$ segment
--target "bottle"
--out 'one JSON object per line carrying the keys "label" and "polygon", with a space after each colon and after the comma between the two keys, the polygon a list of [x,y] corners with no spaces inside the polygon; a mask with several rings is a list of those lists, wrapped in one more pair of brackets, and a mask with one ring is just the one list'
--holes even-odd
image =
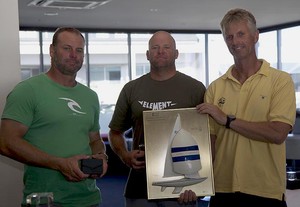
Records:
{"label": "bottle", "polygon": [[53,198],[54,200],[53,193],[51,192],[42,192],[40,193],[32,193],[26,197],[26,206],[29,207],[37,207],[41,206],[52,207],[53,205]]}

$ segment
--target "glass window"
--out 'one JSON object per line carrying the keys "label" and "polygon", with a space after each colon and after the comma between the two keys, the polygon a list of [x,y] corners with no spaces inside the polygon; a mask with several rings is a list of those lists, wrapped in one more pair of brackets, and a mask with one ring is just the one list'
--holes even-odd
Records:
{"label": "glass window", "polygon": [[90,88],[94,90],[98,95],[100,103],[101,111],[99,120],[101,129],[101,133],[106,136],[109,130],[108,125],[111,119],[112,113],[119,94],[125,83],[129,82],[128,53],[128,35],[120,33],[88,33],[88,41],[89,60],[90,68],[89,75],[90,73]]}
{"label": "glass window", "polygon": [[150,66],[146,56],[146,52],[148,49],[148,42],[152,35],[153,34],[149,34],[144,33],[140,34],[130,34],[131,40],[131,79],[135,79],[149,72],[150,72]]}
{"label": "glass window", "polygon": [[271,64],[272,67],[277,68],[278,68],[277,62],[278,64],[277,55],[277,33],[276,31],[272,31],[272,32],[261,33],[259,36],[259,40],[257,44],[256,43],[257,50],[257,54],[258,58],[264,59]]}
{"label": "glass window", "polygon": [[233,58],[228,49],[223,38],[223,34],[209,34],[208,37],[208,84],[209,84],[216,79],[224,74],[233,63]]}
{"label": "glass window", "polygon": [[136,76],[139,77],[145,74],[150,72],[150,64],[144,65],[145,64],[141,65],[138,65],[137,63],[136,68]]}
{"label": "glass window", "polygon": [[50,49],[50,44],[52,43],[52,39],[54,32],[42,32],[42,44],[43,60],[43,71],[45,72],[49,70],[51,62],[50,53],[49,55]]}
{"label": "glass window", "polygon": [[103,81],[107,80],[112,81],[114,80],[119,81],[121,80],[121,68],[118,66],[104,66],[94,67],[94,66],[90,68],[90,81],[92,82],[96,82],[100,80]]}
{"label": "glass window", "polygon": [[[78,72],[76,80],[81,83],[88,86],[98,94],[101,108],[100,120],[101,132],[108,133],[108,126],[116,101],[121,90],[126,83],[143,75],[150,71],[150,65],[145,53],[148,49],[148,42],[152,35],[151,33],[82,33],[88,37],[86,44],[89,54],[85,54],[85,59],[81,70]],[[193,34],[175,33],[173,35],[180,55],[176,61],[177,70],[193,77],[204,83],[206,86],[219,77],[224,74],[233,63],[233,59],[224,41],[222,34]],[[263,58],[270,62],[273,67],[281,69],[291,74],[295,83],[297,103],[297,108],[300,108],[300,54],[292,51],[292,48],[300,48],[300,41],[298,41],[300,34],[300,26],[281,30],[281,46],[278,51],[277,44],[277,30],[260,34],[259,40],[256,46],[258,58]],[[21,72],[23,80],[47,71],[50,67],[50,61],[49,48],[54,32],[26,31],[20,31],[20,44]],[[278,52],[282,61],[278,64]]]}
{"label": "glass window", "polygon": [[39,32],[35,31],[21,31],[19,32],[20,42],[20,54],[21,74],[22,80],[23,80],[36,75],[39,74],[40,70],[40,51],[39,36]]}
{"label": "glass window", "polygon": [[296,51],[300,46],[300,42],[299,38],[300,34],[300,26],[296,26],[298,27],[287,28],[289,29],[283,29],[281,32],[281,36],[282,38],[281,43],[282,65],[282,70],[283,70],[291,74],[295,84],[296,96],[296,101],[297,109],[300,110],[300,53]]}
{"label": "glass window", "polygon": [[205,76],[206,72],[205,69],[205,36],[202,34],[172,34],[176,42],[176,45],[179,52],[179,56],[177,60],[176,61],[176,66],[177,70],[190,76],[204,83],[205,84]]}

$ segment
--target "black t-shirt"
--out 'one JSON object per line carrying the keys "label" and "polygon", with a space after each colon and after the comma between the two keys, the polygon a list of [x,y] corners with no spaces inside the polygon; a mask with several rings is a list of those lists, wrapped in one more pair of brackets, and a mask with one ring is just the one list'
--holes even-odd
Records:
{"label": "black t-shirt", "polygon": [[[138,145],[144,143],[143,120],[143,111],[148,110],[156,110],[194,107],[203,102],[206,89],[204,85],[201,82],[182,73],[178,72],[171,78],[164,81],[158,81],[151,79],[150,74],[149,73],[137,79],[127,83],[123,88],[119,96],[112,119],[109,125],[110,128],[117,131],[125,131],[132,127],[133,131],[133,149],[138,149]],[[146,170],[138,171],[131,169],[125,190],[125,197],[130,198],[147,198],[147,191]]]}

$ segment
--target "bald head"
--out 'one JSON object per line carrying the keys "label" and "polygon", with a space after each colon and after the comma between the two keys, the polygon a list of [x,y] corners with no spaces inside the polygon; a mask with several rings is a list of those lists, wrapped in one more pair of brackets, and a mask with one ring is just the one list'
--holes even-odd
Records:
{"label": "bald head", "polygon": [[174,39],[171,35],[171,34],[165,31],[158,31],[153,34],[149,41],[149,48],[146,53],[147,58],[149,61],[151,66],[150,67],[151,77],[156,80],[165,80],[175,75],[176,74],[176,70],[175,61],[178,57],[179,52],[176,48],[176,44]]}
{"label": "bald head", "polygon": [[171,35],[171,34],[165,31],[158,31],[156,32],[155,32],[151,38],[150,37],[149,44],[148,43],[149,50],[156,42],[160,41],[160,42],[162,41],[167,42],[171,47],[172,45],[173,49],[176,49],[176,43],[174,39]]}

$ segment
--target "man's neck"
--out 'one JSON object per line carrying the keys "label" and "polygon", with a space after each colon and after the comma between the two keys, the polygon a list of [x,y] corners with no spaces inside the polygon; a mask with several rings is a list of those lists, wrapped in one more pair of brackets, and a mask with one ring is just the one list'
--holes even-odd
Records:
{"label": "man's neck", "polygon": [[236,61],[234,66],[232,70],[232,74],[239,82],[243,84],[248,78],[256,73],[260,68],[262,64],[262,62],[256,58],[254,59],[247,59],[243,61]]}
{"label": "man's neck", "polygon": [[150,74],[151,78],[154,80],[158,81],[162,81],[167,80],[173,77],[177,72],[175,67],[174,69],[164,70],[158,70],[160,71],[153,69],[151,69]]}
{"label": "man's neck", "polygon": [[46,74],[50,79],[59,84],[66,87],[72,87],[76,86],[77,83],[74,76],[65,75],[61,73],[57,70],[53,69],[55,68],[50,68],[48,72]]}

